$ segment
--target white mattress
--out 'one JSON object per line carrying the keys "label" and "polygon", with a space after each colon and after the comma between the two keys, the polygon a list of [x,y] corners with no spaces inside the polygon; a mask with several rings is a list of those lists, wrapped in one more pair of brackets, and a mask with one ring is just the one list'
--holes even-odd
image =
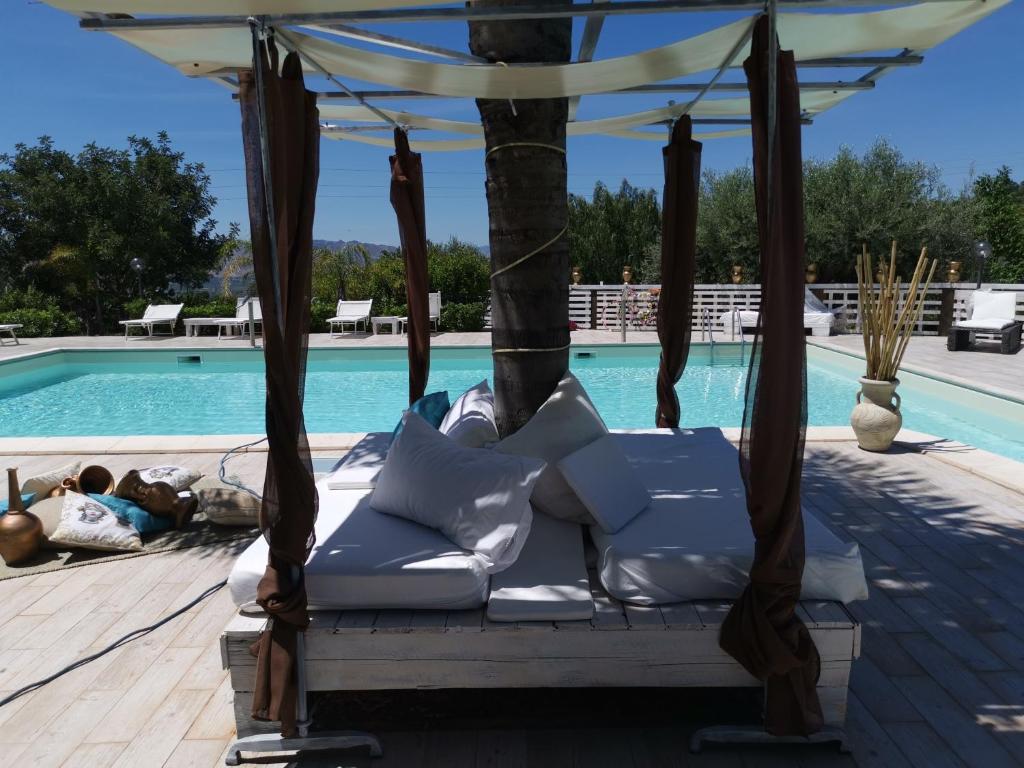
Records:
{"label": "white mattress", "polygon": [[[835,318],[832,312],[815,312],[805,311],[803,317],[804,328],[825,327],[832,327]],[[741,323],[744,328],[751,328],[757,325],[758,312],[753,310],[741,310],[739,314]],[[726,330],[731,329],[733,313],[728,311],[719,317],[719,321]]]}
{"label": "white mattress", "polygon": [[492,575],[490,596],[488,600],[487,615],[490,620],[501,622],[528,621],[566,621],[591,619],[594,609],[585,562],[582,529],[579,524],[556,519],[534,509],[532,526],[525,544],[516,562],[506,570]]}
{"label": "white mattress", "polygon": [[[693,430],[649,430],[616,435],[636,472],[653,497],[651,505],[616,534],[605,534],[597,525],[589,528],[599,555],[598,570],[602,584],[613,597],[636,604],[646,605],[705,599],[735,599],[747,583],[754,543],[738,467],[737,451],[716,428]],[[867,587],[858,545],[841,541],[805,510],[806,561],[802,593],[804,599],[836,600],[844,603],[867,598]]]}
{"label": "white mattress", "polygon": [[353,446],[333,469],[327,478],[327,487],[333,490],[354,490],[373,489],[387,456],[392,437],[391,433],[380,432],[376,433],[368,433]]}
{"label": "white mattress", "polygon": [[[482,606],[487,600],[489,580],[482,560],[474,554],[461,549],[433,529],[370,509],[370,490],[329,490],[324,480],[317,484],[320,500],[319,514],[315,527],[317,541],[306,567],[306,589],[310,607],[314,609],[470,609]],[[265,570],[268,550],[265,540],[260,537],[240,555],[229,577],[229,587],[236,605],[243,606],[255,602],[257,585]]]}

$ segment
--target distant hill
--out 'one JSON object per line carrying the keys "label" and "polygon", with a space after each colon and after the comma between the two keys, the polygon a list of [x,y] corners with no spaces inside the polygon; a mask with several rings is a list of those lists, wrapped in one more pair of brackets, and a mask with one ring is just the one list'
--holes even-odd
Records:
{"label": "distant hill", "polygon": [[314,239],[313,244],[314,248],[325,248],[338,251],[353,245],[360,245],[366,249],[372,259],[376,259],[385,251],[395,251],[399,250],[399,246],[395,245],[387,245],[357,241],[331,240],[318,240]]}

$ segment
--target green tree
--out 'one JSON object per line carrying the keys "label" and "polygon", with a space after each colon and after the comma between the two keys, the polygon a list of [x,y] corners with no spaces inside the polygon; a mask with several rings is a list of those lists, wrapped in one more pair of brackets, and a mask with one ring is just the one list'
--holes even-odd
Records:
{"label": "green tree", "polygon": [[978,211],[978,232],[992,245],[992,256],[986,267],[985,280],[1017,283],[1024,282],[1024,182],[1018,183],[1012,179],[1010,169],[1004,165],[995,174],[983,175],[976,179],[973,187]]}
{"label": "green tree", "polygon": [[743,265],[746,282],[758,280],[759,255],[752,169],[748,165],[727,172],[703,171],[700,185],[697,231],[696,281],[706,283],[722,283],[728,281],[732,265]]}
{"label": "green tree", "polygon": [[[36,146],[17,144],[13,154],[0,155],[0,280],[6,288],[35,287],[58,298],[61,308],[76,313],[90,334],[113,329],[126,301],[138,292],[139,282],[145,296],[163,296],[201,284],[220,260],[225,246],[238,231],[233,225],[229,234],[218,234],[211,214],[216,201],[210,192],[210,180],[202,165],[186,162],[183,154],[174,150],[166,133],[161,132],[155,140],[131,136],[126,150],[87,144],[77,156],[56,148],[49,137],[42,137]],[[143,264],[139,275],[128,266],[137,257]]]}
{"label": "green tree", "polygon": [[612,193],[601,181],[596,184],[591,199],[573,194],[569,195],[569,244],[571,265],[581,267],[584,283],[596,284],[602,281],[609,284],[621,283],[623,267],[628,264],[638,270],[636,277],[643,281],[652,280],[646,258],[651,247],[660,238],[661,214],[658,193],[653,189],[640,189],[623,180],[617,192]]}
{"label": "green tree", "polygon": [[361,243],[351,243],[340,249],[314,248],[312,256],[312,294],[316,298],[329,303],[335,303],[339,300],[349,299],[348,290],[348,283],[358,271],[366,269],[371,260],[367,249]]}
{"label": "green tree", "polygon": [[443,302],[447,304],[459,304],[474,303],[486,301],[490,287],[490,267],[487,258],[477,247],[454,238],[442,244],[428,242],[427,252],[430,289],[441,293]]}

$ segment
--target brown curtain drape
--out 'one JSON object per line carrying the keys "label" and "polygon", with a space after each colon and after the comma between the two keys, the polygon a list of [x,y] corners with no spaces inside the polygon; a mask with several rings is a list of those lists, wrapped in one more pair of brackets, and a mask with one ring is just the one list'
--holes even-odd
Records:
{"label": "brown curtain drape", "polygon": [[254,268],[263,314],[264,353],[266,368],[266,424],[268,456],[260,524],[270,550],[268,566],[258,586],[258,601],[272,618],[252,650],[258,656],[252,714],[255,719],[280,721],[283,736],[296,735],[296,687],[295,664],[297,633],[305,630],[309,621],[302,569],[314,541],[313,530],[318,504],[302,411],[310,305],[312,234],[319,156],[319,129],[315,95],[305,89],[299,57],[291,52],[278,70],[278,50],[272,42],[260,45],[258,62],[264,87],[271,198],[268,205],[261,143],[260,106],[256,72],[240,73],[240,99]]}
{"label": "brown curtain drape", "polygon": [[822,728],[822,714],[816,691],[821,660],[806,628],[796,614],[805,559],[804,529],[800,501],[800,487],[806,423],[806,366],[803,322],[804,270],[804,234],[799,91],[792,52],[777,52],[775,131],[769,134],[769,59],[772,49],[768,16],[762,16],[756,24],[750,56],[744,63],[751,99],[755,193],[761,262],[762,291],[759,330],[752,349],[740,449],[740,464],[755,541],[755,552],[748,585],[723,624],[720,645],[766,685],[765,728],[774,735],[807,735]]}
{"label": "brown curtain drape", "polygon": [[661,252],[661,285],[657,313],[657,332],[662,349],[657,380],[657,399],[656,426],[678,428],[680,419],[680,407],[675,388],[684,371],[690,346],[700,168],[702,145],[692,139],[692,122],[689,116],[683,116],[674,125],[668,145],[663,150],[665,180],[664,185]]}
{"label": "brown curtain drape", "polygon": [[405,268],[407,299],[407,337],[409,368],[409,405],[423,397],[429,374],[430,350],[428,293],[429,289],[422,162],[420,154],[411,152],[406,132],[397,127],[394,132],[395,154],[390,157],[391,174],[390,199],[397,216]]}

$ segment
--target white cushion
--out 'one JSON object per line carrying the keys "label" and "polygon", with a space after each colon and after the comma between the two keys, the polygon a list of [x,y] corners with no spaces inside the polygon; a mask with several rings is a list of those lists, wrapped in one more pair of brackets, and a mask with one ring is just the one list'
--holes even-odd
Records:
{"label": "white cushion", "polygon": [[550,397],[524,426],[495,445],[494,450],[503,453],[538,458],[547,462],[548,466],[537,483],[531,501],[539,510],[557,518],[588,524],[593,522],[593,518],[557,468],[557,463],[570,454],[608,433],[607,428],[582,386],[573,374],[567,372]]}
{"label": "white cushion", "polygon": [[474,552],[482,558],[489,574],[503,570],[514,562],[527,537],[532,519],[530,495],[545,465],[543,461],[522,457],[505,456],[489,450],[463,447],[441,434],[417,414],[408,411],[403,417],[403,429],[392,445],[370,500],[371,507],[381,512],[402,517],[438,530],[459,546]]}
{"label": "white cushion", "polygon": [[[368,490],[331,491],[322,480],[318,485],[319,509],[314,528],[316,541],[305,568],[305,586],[310,608],[315,610],[382,609],[410,609],[460,610],[480,608],[487,600],[489,576],[480,557],[455,545],[437,531],[407,520],[377,512],[370,507]],[[263,577],[268,559],[268,546],[264,537],[259,537],[237,558],[227,583],[236,605],[245,606],[255,602],[259,581]]]}
{"label": "white cushion", "polygon": [[[616,534],[607,534],[595,525],[590,530],[599,555],[599,576],[610,595],[624,601],[645,605],[697,600],[736,599],[747,583],[755,546],[735,449],[716,428],[692,430],[647,430],[615,435],[653,499],[650,506]],[[803,599],[836,600],[845,603],[869,597],[858,544],[843,542],[812,515],[804,512],[806,558],[802,584]]]}
{"label": "white cushion", "polygon": [[61,520],[56,529],[49,537],[50,543],[90,549],[110,551],[137,551],[143,549],[139,533],[126,519],[120,518],[106,506],[84,495],[67,490],[61,512]]}
{"label": "white cushion", "polygon": [[558,465],[559,470],[600,527],[607,533],[615,533],[647,507],[651,501],[650,495],[635,473],[615,439],[610,435],[605,435],[563,459]]}
{"label": "white cushion", "polygon": [[73,462],[69,464],[27,479],[23,483],[21,489],[21,495],[35,494],[38,502],[55,488],[60,485],[65,478],[77,475],[82,462]]}
{"label": "white cushion", "polygon": [[392,432],[378,432],[367,434],[353,446],[326,478],[328,488],[333,490],[370,489],[375,487],[377,479],[385,461],[392,438]]}
{"label": "white cushion", "polygon": [[983,330],[1001,330],[1005,328],[1013,326],[1016,322],[1012,320],[975,318],[957,323],[957,327],[970,329]]}
{"label": "white cushion", "polygon": [[146,483],[165,482],[171,485],[175,491],[185,490],[202,477],[202,473],[195,470],[183,467],[170,465],[163,465],[146,468],[139,471],[140,479]]}
{"label": "white cushion", "polygon": [[594,610],[584,554],[582,529],[580,525],[556,519],[535,511],[529,536],[517,560],[510,568],[494,575],[491,580],[491,590],[486,613],[490,620],[502,622],[525,621],[573,621],[591,619]]}
{"label": "white cushion", "polygon": [[971,315],[970,320],[975,321],[994,322],[999,324],[990,327],[1004,328],[1004,323],[1014,320],[1016,315],[1016,293],[1009,291],[997,291],[979,290],[973,292],[971,296]]}
{"label": "white cushion", "polygon": [[499,437],[494,416],[494,397],[486,379],[460,396],[450,408],[439,427],[439,431],[463,446],[477,448],[481,448],[491,443],[498,441]]}

